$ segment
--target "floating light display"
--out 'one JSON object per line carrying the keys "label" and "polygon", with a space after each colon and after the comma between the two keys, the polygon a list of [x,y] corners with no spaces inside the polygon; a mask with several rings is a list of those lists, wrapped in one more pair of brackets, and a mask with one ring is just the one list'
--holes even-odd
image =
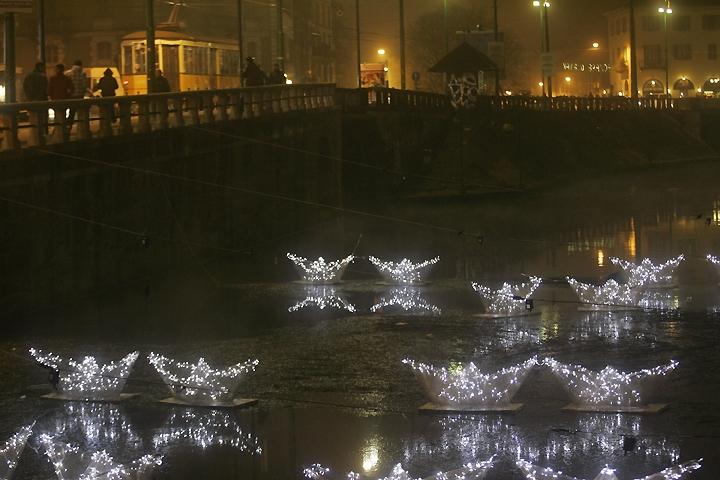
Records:
{"label": "floating light display", "polygon": [[102,401],[117,401],[122,399],[122,391],[132,368],[140,353],[134,352],[129,354],[120,361],[99,365],[95,357],[87,356],[78,361],[72,358],[66,359],[51,353],[45,353],[40,350],[30,349],[30,353],[38,363],[52,370],[57,377],[56,390],[57,398],[73,400]]}
{"label": "floating light display", "polygon": [[484,301],[488,312],[493,315],[498,316],[512,316],[522,314],[527,312],[526,301],[542,283],[542,278],[530,276],[529,282],[518,284],[503,283],[500,289],[495,290],[473,282],[472,285],[473,289],[480,294]]}
{"label": "floating light display", "polygon": [[717,257],[710,254],[708,254],[706,258],[716,269],[718,273],[719,275],[720,273],[720,258]]}
{"label": "floating light display", "polygon": [[563,364],[551,358],[546,358],[543,363],[549,367],[565,384],[566,388],[569,392],[580,405],[596,407],[643,407],[640,390],[641,390],[641,383],[649,377],[666,375],[677,367],[678,363],[674,360],[667,364],[648,369],[627,373],[608,366],[598,372],[592,371],[582,366]]}
{"label": "floating light display", "polygon": [[637,308],[641,292],[631,288],[627,285],[622,285],[611,279],[604,284],[600,286],[591,285],[580,282],[567,276],[567,282],[578,296],[582,303],[592,310],[601,310],[606,311],[620,309]]}
{"label": "floating light display", "polygon": [[104,403],[66,402],[62,411],[39,424],[39,429],[56,439],[61,440],[85,438],[87,445],[97,446],[122,445],[126,453],[130,445],[136,445],[141,443],[140,439],[124,413],[114,404]]}
{"label": "floating light display", "polygon": [[355,257],[351,255],[339,260],[328,262],[321,256],[316,260],[312,261],[292,253],[287,253],[287,258],[291,260],[295,265],[300,273],[304,281],[312,283],[335,283],[339,281],[344,273],[348,265],[353,262]]}
{"label": "floating light display", "polygon": [[106,451],[97,451],[91,454],[83,453],[79,447],[59,442],[52,436],[44,434],[39,437],[40,442],[43,446],[46,454],[53,465],[58,480],[132,480],[149,479],[153,469],[162,464],[162,456],[145,455],[127,465],[118,464]]}
{"label": "floating light display", "polygon": [[[556,471],[550,468],[543,468],[535,465],[525,460],[521,459],[516,461],[516,465],[524,474],[528,480],[579,480],[579,478],[564,474],[560,471]],[[680,480],[687,474],[700,468],[702,460],[692,461],[668,468],[657,473],[636,480]],[[593,480],[618,480],[615,470],[605,466],[601,471]]]}
{"label": "floating light display", "polygon": [[408,287],[392,288],[388,295],[382,297],[376,304],[371,307],[371,312],[376,313],[389,307],[398,306],[407,312],[414,311],[421,311],[436,315],[440,315],[443,311],[436,306],[431,304],[422,297],[421,292],[416,288]]}
{"label": "floating light display", "polygon": [[643,292],[637,305],[645,310],[651,311],[668,312],[666,313],[676,312],[680,307],[680,299],[676,294],[668,290],[648,290]]}
{"label": "floating light display", "polygon": [[22,428],[5,442],[0,449],[0,479],[8,480],[11,478],[20,457],[33,430],[33,425],[29,425]]}
{"label": "floating light display", "polygon": [[533,357],[522,363],[501,369],[493,373],[483,373],[472,363],[464,365],[459,364],[449,369],[439,368],[409,359],[403,359],[403,363],[411,367],[425,390],[428,397],[433,404],[442,406],[471,407],[475,408],[505,406],[510,405],[511,400],[532,368],[538,364],[537,358]]}
{"label": "floating light display", "polygon": [[610,259],[613,264],[623,269],[628,276],[628,286],[632,288],[661,287],[667,286],[672,284],[674,275],[677,268],[684,259],[684,254],[669,260],[661,264],[654,264],[650,259],[646,258],[638,264],[614,257]]}
{"label": "floating light display", "polygon": [[195,363],[177,361],[152,352],[148,356],[149,363],[154,366],[173,395],[175,399],[192,404],[209,405],[233,403],[235,392],[244,375],[255,370],[259,363],[258,359],[250,359],[223,369],[213,369],[202,357]]}
{"label": "floating light display", "polygon": [[399,262],[385,261],[373,256],[367,258],[378,270],[383,277],[389,282],[395,284],[407,285],[419,283],[423,281],[430,267],[439,262],[440,257],[436,257],[419,263],[414,263],[406,258],[403,259]]}
{"label": "floating light display", "polygon": [[291,313],[299,311],[306,308],[315,308],[321,310],[328,308],[332,308],[346,311],[352,313],[356,312],[356,307],[343,298],[337,293],[335,288],[324,286],[312,286],[307,289],[305,298],[288,309]]}
{"label": "floating light display", "polygon": [[[488,471],[494,465],[494,456],[489,459],[481,462],[469,463],[458,469],[450,471],[438,473],[422,479],[416,479],[403,469],[401,464],[396,464],[389,475],[379,480],[482,480]],[[314,464],[303,470],[305,478],[312,480],[330,479],[331,474],[331,470],[319,464]],[[354,472],[349,472],[346,477],[349,480],[364,480],[369,478]]]}
{"label": "floating light display", "polygon": [[153,438],[153,443],[156,448],[166,445],[172,445],[180,443],[186,443],[196,447],[205,448],[224,445],[232,447],[242,452],[253,454],[261,454],[262,450],[259,439],[251,434],[245,433],[235,420],[226,412],[215,410],[208,410],[204,411],[185,411],[181,413],[175,413],[171,415],[162,433],[156,434]]}

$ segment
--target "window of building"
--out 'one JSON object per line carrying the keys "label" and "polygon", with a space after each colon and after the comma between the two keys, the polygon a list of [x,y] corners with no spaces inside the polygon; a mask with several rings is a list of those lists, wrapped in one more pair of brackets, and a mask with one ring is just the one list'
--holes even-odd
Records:
{"label": "window of building", "polygon": [[688,44],[678,44],[673,46],[673,56],[675,60],[692,60],[692,45]]}
{"label": "window of building", "polygon": [[664,68],[664,61],[661,47],[658,43],[658,45],[647,45],[643,47],[644,59],[644,68]]}
{"label": "window of building", "polygon": [[58,44],[46,44],[45,52],[46,60],[46,65],[52,65],[60,63],[61,59],[60,58],[60,50]]}
{"label": "window of building", "polygon": [[110,42],[105,41],[101,41],[96,44],[96,52],[98,60],[110,60],[112,57],[112,46]]}
{"label": "window of building", "polygon": [[708,44],[708,51],[707,49],[708,55],[708,60],[717,60],[718,58],[718,45],[716,44]]}
{"label": "window of building", "polygon": [[660,30],[661,25],[660,16],[656,15],[657,16],[642,16],[642,29],[645,31],[656,31]]}
{"label": "window of building", "polygon": [[691,30],[691,16],[687,15],[671,15],[671,23],[673,30],[678,31],[687,31]]}
{"label": "window of building", "polygon": [[703,30],[720,30],[720,15],[702,15],[702,26]]}
{"label": "window of building", "polygon": [[653,96],[664,95],[665,93],[664,89],[663,84],[660,80],[654,79],[646,81],[643,85],[642,90],[643,96]]}
{"label": "window of building", "polygon": [[686,78],[681,78],[676,81],[673,86],[673,89],[679,91],[681,96],[687,96],[695,91],[695,85],[690,79]]}

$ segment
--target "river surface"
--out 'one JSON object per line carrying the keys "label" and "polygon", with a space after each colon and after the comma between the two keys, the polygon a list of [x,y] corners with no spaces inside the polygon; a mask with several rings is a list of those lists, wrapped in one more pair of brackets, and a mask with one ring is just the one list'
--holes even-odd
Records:
{"label": "river surface", "polygon": [[[718,272],[704,258],[709,253],[720,254],[720,166],[697,164],[585,180],[571,187],[562,184],[534,193],[455,200],[424,198],[396,202],[382,210],[385,219],[347,216],[275,241],[269,248],[238,258],[178,259],[178,269],[164,276],[29,315],[11,325],[0,347],[0,443],[23,426],[36,422],[13,479],[48,479],[56,477],[38,437],[44,432],[89,454],[103,449],[123,464],[149,453],[164,456],[152,479],[299,479],[303,468],[316,462],[327,466],[341,478],[350,470],[375,478],[385,478],[397,463],[419,478],[496,455],[489,479],[524,479],[513,463],[520,458],[585,479],[592,479],[608,464],[621,479],[642,478],[678,462],[704,457],[704,467],[691,478],[720,479],[720,356],[719,351],[720,292]],[[522,362],[535,355],[598,369],[610,365],[629,372],[678,360],[680,366],[642,391],[648,403],[668,403],[667,411],[653,415],[579,413],[562,410],[572,399],[546,366],[534,368],[513,400],[525,405],[517,414],[423,415],[416,409],[426,401],[422,388],[401,360],[407,357],[441,366],[470,361],[488,371]],[[202,356],[218,367],[257,357],[258,369],[240,384],[239,396],[260,399],[256,407],[233,410],[191,409],[157,403],[169,393],[145,356],[151,351],[191,362]],[[76,404],[39,398],[49,391],[46,373],[26,353],[31,346],[74,357],[92,355],[115,360],[136,349],[141,353],[124,391],[141,395],[122,404]],[[564,280],[567,275],[595,283],[618,271],[609,258],[662,261],[681,254],[685,255],[673,286],[655,293],[657,309],[605,312],[580,312],[577,298]],[[521,282],[525,274],[543,277],[531,315],[502,319],[480,318],[484,304],[470,286],[471,280],[497,287],[504,281]],[[316,289],[301,284],[284,251],[334,259],[353,250],[358,257],[341,285]],[[427,284],[408,292],[381,285],[368,255],[389,259],[441,257]],[[634,447],[623,450],[623,439],[635,439]],[[423,225],[397,223],[400,217]],[[318,297],[328,305],[319,310]]]}

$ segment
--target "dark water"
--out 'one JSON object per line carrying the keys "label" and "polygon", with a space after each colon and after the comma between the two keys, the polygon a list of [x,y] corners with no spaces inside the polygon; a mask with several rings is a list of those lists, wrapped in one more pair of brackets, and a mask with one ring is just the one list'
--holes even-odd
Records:
{"label": "dark water", "polygon": [[[720,168],[708,164],[588,180],[573,188],[560,186],[541,192],[504,198],[474,198],[461,203],[417,198],[388,206],[384,213],[428,224],[424,228],[350,216],[275,242],[279,245],[241,259],[219,259],[201,264],[193,259],[178,259],[178,269],[163,277],[34,314],[12,326],[10,337],[0,343],[0,440],[34,420],[34,432],[21,458],[14,479],[55,478],[36,436],[46,432],[89,452],[103,449],[124,463],[150,452],[165,456],[156,479],[298,478],[303,467],[318,461],[337,472],[358,471],[375,478],[386,476],[398,462],[418,478],[497,454],[498,461],[488,479],[522,479],[512,462],[519,457],[582,478],[593,478],[606,464],[616,468],[619,479],[644,477],[674,463],[704,456],[706,466],[692,478],[720,479],[720,357],[718,353],[720,294],[718,273],[703,259],[707,253],[720,253]],[[536,354],[597,369],[609,364],[628,371],[679,360],[679,368],[645,391],[648,402],[670,404],[668,411],[654,416],[568,413],[561,410],[570,400],[559,382],[543,368],[535,368],[515,398],[526,406],[513,415],[441,416],[418,415],[416,408],[426,400],[411,372],[399,362],[406,357],[440,365],[471,361],[489,370],[523,361]],[[678,271],[678,285],[662,293],[671,311],[580,312],[568,286],[556,280],[568,275],[595,281],[615,272],[609,257],[663,260],[681,253],[688,258]],[[72,356],[91,354],[114,360],[135,349],[141,352],[126,389],[142,396],[122,405],[66,404],[41,399],[47,374],[28,360],[27,349],[33,346]],[[257,357],[261,365],[240,387],[241,396],[261,399],[258,407],[238,411],[190,410],[156,403],[168,393],[144,355],[152,351],[190,361],[201,355],[217,366]],[[413,292],[397,292],[378,284],[371,265],[361,258],[349,270],[346,284],[317,291],[291,281],[296,277],[283,252],[333,257],[357,247],[356,255],[442,257],[428,284]],[[535,295],[537,315],[508,319],[479,319],[483,304],[469,286],[470,279],[491,284],[520,280],[523,272],[548,279]],[[401,293],[418,304],[409,311],[389,305],[371,314],[371,308]],[[308,297],[324,296],[333,305],[288,310]],[[638,447],[624,455],[623,436],[636,437]]]}

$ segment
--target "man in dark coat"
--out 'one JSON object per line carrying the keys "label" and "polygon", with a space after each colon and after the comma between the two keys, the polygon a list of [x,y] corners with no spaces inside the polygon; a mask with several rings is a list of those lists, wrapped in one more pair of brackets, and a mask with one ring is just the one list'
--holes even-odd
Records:
{"label": "man in dark coat", "polygon": [[163,74],[162,70],[158,69],[155,76],[152,91],[152,93],[170,93],[171,89],[168,79]]}
{"label": "man in dark coat", "polygon": [[111,69],[107,68],[104,72],[103,76],[97,83],[93,89],[93,93],[99,90],[102,97],[112,97],[116,96],[116,92],[119,86],[115,78]]}
{"label": "man in dark coat", "polygon": [[243,74],[245,81],[245,86],[250,87],[262,86],[266,83],[267,79],[266,75],[259,67],[255,62],[254,58],[248,56],[247,61],[247,66]]}
{"label": "man in dark coat", "polygon": [[24,80],[23,85],[24,94],[27,101],[46,101],[48,98],[48,80],[45,73],[45,68],[43,63],[36,63],[33,71],[28,74]]}
{"label": "man in dark coat", "polygon": [[51,100],[62,100],[70,98],[74,89],[74,85],[72,81],[64,72],[65,68],[63,64],[58,64],[56,67],[56,74],[50,78],[48,84],[48,94]]}
{"label": "man in dark coat", "polygon": [[287,79],[284,72],[280,68],[278,64],[274,64],[273,69],[269,77],[268,84],[273,85],[282,85],[286,84]]}

